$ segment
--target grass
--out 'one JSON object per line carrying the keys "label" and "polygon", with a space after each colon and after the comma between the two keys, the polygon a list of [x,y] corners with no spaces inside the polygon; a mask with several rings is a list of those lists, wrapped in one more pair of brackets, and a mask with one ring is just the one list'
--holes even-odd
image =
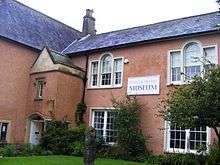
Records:
{"label": "grass", "polygon": [[[31,157],[16,157],[0,158],[0,165],[83,165],[83,160],[81,157],[63,156],[35,156]],[[150,164],[142,163],[131,162],[120,160],[102,159],[97,159],[95,165],[148,165]]]}

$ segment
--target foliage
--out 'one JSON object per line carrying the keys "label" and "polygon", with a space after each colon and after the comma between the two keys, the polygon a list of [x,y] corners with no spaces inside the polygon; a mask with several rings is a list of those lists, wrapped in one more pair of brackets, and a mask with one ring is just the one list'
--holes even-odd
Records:
{"label": "foliage", "polygon": [[215,165],[220,164],[220,150],[217,145],[218,144],[212,144],[214,145],[210,146],[209,155],[208,153],[207,161],[207,165]]}
{"label": "foliage", "polygon": [[114,98],[112,99],[113,105],[115,109],[115,122],[117,130],[117,142],[118,146],[121,148],[121,158],[126,160],[139,161],[144,161],[146,157],[147,151],[145,143],[145,139],[142,133],[140,125],[140,114],[142,107],[142,106],[135,97],[125,97],[127,98],[121,100],[117,100]]}
{"label": "foliage", "polygon": [[[34,156],[32,157],[24,157],[8,158],[4,158],[0,159],[0,164],[3,165],[83,165],[83,160],[81,157],[65,156]],[[102,159],[97,159],[95,163],[97,165],[149,165],[145,163],[141,163],[131,162],[120,160]]]}
{"label": "foliage", "polygon": [[84,152],[82,152],[84,144],[84,137],[85,127],[86,126],[82,125],[74,129],[70,129],[68,128],[68,124],[67,122],[57,121],[51,121],[48,125],[46,130],[47,131],[42,134],[41,142],[40,144],[43,149],[47,151],[51,151],[54,154],[75,155],[73,154],[80,155]]}
{"label": "foliage", "polygon": [[77,109],[75,115],[75,121],[78,127],[79,125],[84,123],[83,118],[84,114],[86,111],[87,107],[85,103],[84,102],[80,102],[77,106]]}
{"label": "foliage", "polygon": [[168,154],[164,156],[161,159],[161,160],[160,164],[163,165],[200,165],[199,161],[197,160],[195,155],[193,154]]}
{"label": "foliage", "polygon": [[25,156],[42,155],[48,155],[49,153],[50,152],[43,151],[43,150],[39,145],[23,144],[16,145],[12,144],[7,144],[5,145],[0,147],[0,156],[7,157],[21,156]]}
{"label": "foliage", "polygon": [[0,156],[7,157],[17,156],[16,155],[16,149],[15,145],[5,145],[1,147],[0,148]]}
{"label": "foliage", "polygon": [[159,110],[160,114],[165,120],[170,121],[176,124],[180,127],[186,128],[203,127],[207,126],[214,129],[218,139],[220,149],[220,132],[217,127],[220,127],[220,68],[216,67],[206,73],[204,77],[195,77],[192,82],[185,85],[180,86],[170,92],[167,98],[163,100]]}

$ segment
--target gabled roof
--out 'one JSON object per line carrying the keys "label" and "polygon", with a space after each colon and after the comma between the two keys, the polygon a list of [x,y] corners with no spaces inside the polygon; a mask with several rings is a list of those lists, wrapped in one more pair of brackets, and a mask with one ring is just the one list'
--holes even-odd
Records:
{"label": "gabled roof", "polygon": [[138,43],[145,42],[150,42],[164,39],[168,39],[182,36],[186,36],[204,33],[218,31],[219,27],[216,25],[220,23],[220,16],[219,12],[210,13],[196,16],[195,16],[178,19],[148,25],[144,26],[137,27],[116,31],[101,34],[87,37],[86,39],[80,40],[71,44],[63,53],[69,54],[73,54],[84,53],[90,51],[95,51],[104,49],[108,48],[125,46]]}
{"label": "gabled roof", "polygon": [[54,64],[60,64],[68,66],[76,69],[83,70],[83,69],[73,64],[71,59],[69,57],[58,52],[50,49],[48,48],[46,48]]}
{"label": "gabled roof", "polygon": [[0,37],[3,37],[23,44],[31,47],[37,49],[41,50],[45,45],[57,51],[61,51],[71,44],[74,40],[82,37],[82,33],[66,25],[47,16],[18,2],[14,0],[0,0]]}

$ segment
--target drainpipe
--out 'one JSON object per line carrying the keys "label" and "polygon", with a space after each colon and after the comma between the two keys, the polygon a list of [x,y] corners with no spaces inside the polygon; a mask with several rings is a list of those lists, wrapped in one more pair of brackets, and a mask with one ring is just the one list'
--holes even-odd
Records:
{"label": "drainpipe", "polygon": [[86,85],[88,78],[87,79],[88,65],[88,61],[89,57],[90,56],[86,55],[86,65],[85,72],[85,76],[83,80],[83,86],[84,84],[83,89],[83,94],[81,102],[82,100],[82,103],[85,103],[85,95],[86,89]]}

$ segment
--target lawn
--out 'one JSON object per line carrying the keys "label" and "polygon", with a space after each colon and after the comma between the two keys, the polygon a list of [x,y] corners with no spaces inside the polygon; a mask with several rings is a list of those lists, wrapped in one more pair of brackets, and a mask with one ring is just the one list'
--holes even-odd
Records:
{"label": "lawn", "polygon": [[[65,156],[35,156],[33,157],[18,157],[4,158],[0,158],[0,165],[83,165],[83,159],[79,157]],[[102,159],[97,159],[95,164],[98,165],[148,165],[145,163],[140,163],[124,161],[120,160]]]}

